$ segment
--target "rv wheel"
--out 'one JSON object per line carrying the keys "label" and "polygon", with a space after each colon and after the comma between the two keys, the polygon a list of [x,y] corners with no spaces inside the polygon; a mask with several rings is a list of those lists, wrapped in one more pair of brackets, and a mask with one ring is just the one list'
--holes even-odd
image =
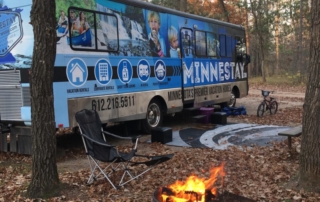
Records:
{"label": "rv wheel", "polygon": [[149,105],[147,110],[146,119],[142,120],[142,124],[141,128],[143,132],[148,134],[150,133],[152,128],[158,127],[162,125],[163,117],[163,115],[161,105],[157,100],[152,100]]}
{"label": "rv wheel", "polygon": [[227,102],[221,104],[221,106],[222,108],[227,107],[234,107],[236,104],[236,97],[234,92],[232,91],[230,96],[230,100]]}
{"label": "rv wheel", "polygon": [[232,90],[231,95],[229,102],[227,103],[229,107],[234,107],[236,103],[236,97],[234,92]]}

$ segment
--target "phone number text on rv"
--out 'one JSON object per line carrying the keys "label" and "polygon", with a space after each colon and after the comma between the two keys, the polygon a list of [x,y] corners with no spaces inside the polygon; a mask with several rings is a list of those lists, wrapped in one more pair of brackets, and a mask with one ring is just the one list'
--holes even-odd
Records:
{"label": "phone number text on rv", "polygon": [[114,109],[130,107],[135,105],[135,96],[120,96],[118,97],[112,97],[104,99],[104,98],[93,100],[92,101],[92,109],[98,111],[112,110]]}

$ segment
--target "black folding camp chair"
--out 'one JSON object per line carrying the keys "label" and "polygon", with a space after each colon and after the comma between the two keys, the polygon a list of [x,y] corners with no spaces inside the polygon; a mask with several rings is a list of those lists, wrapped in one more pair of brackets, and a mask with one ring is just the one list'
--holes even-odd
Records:
{"label": "black folding camp chair", "polygon": [[[116,189],[137,178],[151,169],[156,165],[172,158],[174,154],[155,156],[137,155],[137,145],[140,136],[132,137],[122,137],[103,130],[101,121],[97,112],[93,110],[84,109],[76,113],[75,117],[78,124],[90,166],[91,173],[87,183],[91,183],[101,177],[107,179],[112,186]],[[122,139],[132,140],[134,147],[129,153],[120,152],[116,147],[107,143],[106,136],[110,136]],[[139,173],[135,175],[129,170],[131,166],[141,165],[142,164],[148,165],[145,169]],[[122,170],[123,172],[119,183],[114,183],[111,179],[111,174]],[[101,167],[102,162],[108,162],[107,166],[104,168]],[[136,161],[135,157],[143,158],[146,161]]]}

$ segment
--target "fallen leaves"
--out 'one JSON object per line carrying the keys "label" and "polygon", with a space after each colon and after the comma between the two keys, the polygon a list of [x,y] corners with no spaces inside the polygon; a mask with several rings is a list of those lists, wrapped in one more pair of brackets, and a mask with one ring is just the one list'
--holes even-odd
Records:
{"label": "fallen leaves", "polygon": [[[85,185],[90,174],[89,169],[83,169],[73,172],[65,172],[60,174],[60,181],[69,185],[72,189],[64,192],[62,196],[49,200],[52,201],[101,201],[101,199],[108,201],[150,201],[155,191],[159,188],[173,183],[177,180],[184,180],[193,173],[200,177],[208,177],[208,171],[213,166],[217,166],[224,162],[226,163],[225,168],[226,174],[223,189],[236,194],[260,201],[275,201],[288,199],[297,200],[316,201],[320,195],[306,193],[302,195],[297,191],[286,189],[282,185],[295,175],[298,169],[298,153],[288,154],[286,142],[277,143],[270,147],[256,147],[240,149],[233,146],[227,150],[218,150],[195,148],[183,148],[175,152],[175,156],[171,160],[157,166],[143,176],[126,185],[118,190],[114,190],[106,180],[99,180],[90,185]],[[0,200],[9,201],[17,200],[18,195],[21,200],[28,200],[20,195],[30,180],[30,173],[20,174],[18,170],[12,166],[8,166],[1,174],[1,179]],[[140,147],[151,147],[160,152],[172,152],[168,146],[156,143],[151,144],[147,143],[140,143]],[[293,141],[300,141],[297,138]]]}
{"label": "fallen leaves", "polygon": [[237,122],[246,123],[259,124],[264,125],[268,125],[289,126],[293,126],[300,125],[302,122],[303,111],[302,107],[293,107],[289,108],[279,109],[277,113],[273,115],[270,115],[267,111],[265,115],[261,117],[257,117],[256,115],[242,115],[235,117],[230,117],[233,122],[236,117],[237,121]]}
{"label": "fallen leaves", "polygon": [[[246,147],[241,149],[234,147],[230,147],[226,150],[215,150],[204,148],[179,148],[171,147],[157,143],[140,142],[138,149],[139,154],[157,155],[171,153],[175,153],[174,157],[170,160],[157,166],[142,176],[117,190],[113,189],[106,179],[94,181],[90,186],[86,184],[90,174],[89,165],[82,168],[81,164],[72,164],[72,169],[65,168],[59,176],[61,182],[68,185],[68,189],[62,192],[61,196],[49,199],[46,201],[89,201],[132,202],[151,201],[156,190],[173,183],[178,180],[184,180],[193,173],[200,177],[208,178],[210,168],[225,162],[225,170],[226,174],[223,185],[218,185],[218,192],[226,191],[259,201],[320,201],[320,194],[301,190],[287,189],[286,184],[296,176],[299,169],[299,153],[295,150],[299,151],[300,138],[292,138],[294,150],[288,153],[287,142],[274,143],[267,147]],[[0,201],[33,201],[24,197],[24,194],[31,179],[31,157],[10,153],[0,152]],[[260,118],[252,115],[239,116],[231,118],[239,122],[257,124],[292,126],[301,124],[303,110],[300,106],[291,108],[280,109],[275,115],[266,115]],[[83,146],[72,149],[66,148],[64,156],[58,161],[69,161],[70,159],[81,160],[85,159]],[[286,98],[282,97],[280,105],[287,101],[303,101],[302,98]],[[135,167],[132,172],[136,172],[142,167]],[[286,86],[285,89],[277,89],[280,90],[293,90]],[[127,150],[126,144],[119,148]],[[209,124],[198,127],[213,127]],[[302,88],[296,91],[304,92]],[[111,180],[117,180],[117,175],[116,177]],[[271,86],[263,86],[267,88]]]}
{"label": "fallen leaves", "polygon": [[249,89],[261,89],[273,91],[280,92],[296,92],[305,93],[306,89],[306,87],[301,85],[300,86],[298,85],[295,86],[286,84],[276,85],[264,84],[258,83],[260,84],[250,82],[249,85]]}

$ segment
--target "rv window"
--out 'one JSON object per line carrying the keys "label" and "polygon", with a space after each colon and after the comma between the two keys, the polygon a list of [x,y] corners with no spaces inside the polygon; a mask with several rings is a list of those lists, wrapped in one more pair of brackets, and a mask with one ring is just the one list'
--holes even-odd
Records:
{"label": "rv window", "polygon": [[226,55],[226,35],[221,35],[219,36],[220,42],[220,55],[221,57],[225,57]]}
{"label": "rv window", "polygon": [[206,46],[207,48],[206,43],[206,33],[202,31],[195,31],[195,37],[196,55],[199,56],[206,56],[206,51],[207,53]]}
{"label": "rv window", "polygon": [[119,49],[119,38],[118,29],[117,25],[118,25],[117,17],[113,15],[101,13],[96,13],[96,21],[95,27],[96,25],[97,43],[97,48],[98,50],[111,51],[118,51]]}
{"label": "rv window", "polygon": [[232,37],[227,35],[226,38],[226,47],[227,57],[232,57],[233,46],[232,45]]}
{"label": "rv window", "polygon": [[181,50],[183,59],[184,58],[193,57],[194,53],[193,40],[193,31],[190,29],[188,29],[182,28],[180,34],[181,40],[181,44],[182,50]]}
{"label": "rv window", "polygon": [[236,41],[236,56],[237,56],[236,58],[237,62],[242,62],[246,54],[246,45],[245,38],[243,37],[235,37]]}
{"label": "rv window", "polygon": [[95,24],[94,13],[86,10],[85,11],[80,9],[69,9],[69,30],[70,32],[68,38],[67,36],[67,41],[69,45],[70,45],[72,49],[86,49],[86,50],[90,49],[94,50],[96,49],[95,42]]}
{"label": "rv window", "polygon": [[218,41],[215,33],[210,33],[208,32],[206,36],[207,36],[207,55],[211,57],[217,57],[217,52],[219,45],[219,41]]}

